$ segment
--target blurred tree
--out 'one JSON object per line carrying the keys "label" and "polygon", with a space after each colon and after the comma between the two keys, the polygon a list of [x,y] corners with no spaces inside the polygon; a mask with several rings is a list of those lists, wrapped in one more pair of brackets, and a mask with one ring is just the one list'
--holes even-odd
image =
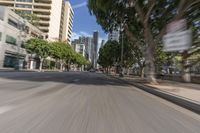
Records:
{"label": "blurred tree", "polygon": [[120,44],[118,42],[114,41],[108,41],[101,49],[100,47],[99,55],[98,64],[99,64],[104,68],[108,70],[108,68],[112,67],[113,66],[118,65],[120,62],[120,54],[121,56]]}
{"label": "blurred tree", "polygon": [[129,36],[131,40],[136,42],[135,44],[140,45],[141,40],[145,40],[144,41],[146,45],[145,49],[146,53],[145,54],[146,64],[149,69],[149,75],[148,73],[149,78],[152,83],[156,83],[155,74],[155,57],[157,45],[162,43],[162,37],[166,32],[166,25],[171,22],[177,20],[184,18],[187,19],[188,23],[196,17],[198,16],[200,1],[198,0],[189,0],[191,1],[183,0],[163,0],[159,1],[153,0],[98,0],[88,0],[88,5],[90,12],[96,16],[98,22],[106,32],[109,32],[116,28],[123,26],[126,32]]}
{"label": "blurred tree", "polygon": [[61,72],[63,69],[64,64],[65,66],[66,61],[71,59],[73,55],[73,50],[67,43],[61,42],[52,42],[51,44],[50,42],[51,54],[50,56],[56,60],[56,61],[60,63],[60,68]]}
{"label": "blurred tree", "polygon": [[35,54],[39,57],[40,61],[40,65],[39,70],[42,71],[42,67],[44,59],[46,59],[50,54],[50,46],[48,42],[44,40],[36,38],[31,38],[33,39],[29,39],[26,43],[25,47],[28,53]]}

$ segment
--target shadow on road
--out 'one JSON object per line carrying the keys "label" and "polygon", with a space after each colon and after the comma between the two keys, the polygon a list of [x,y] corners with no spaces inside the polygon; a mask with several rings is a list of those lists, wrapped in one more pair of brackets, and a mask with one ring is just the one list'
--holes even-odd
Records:
{"label": "shadow on road", "polygon": [[41,82],[53,82],[70,84],[83,85],[94,85],[103,86],[107,85],[118,86],[129,86],[128,84],[124,82],[114,78],[112,78],[103,74],[99,73],[80,72],[65,72],[61,73],[57,72],[46,72],[42,73],[36,72],[0,72],[0,80],[2,79],[6,79],[16,81],[22,81]]}

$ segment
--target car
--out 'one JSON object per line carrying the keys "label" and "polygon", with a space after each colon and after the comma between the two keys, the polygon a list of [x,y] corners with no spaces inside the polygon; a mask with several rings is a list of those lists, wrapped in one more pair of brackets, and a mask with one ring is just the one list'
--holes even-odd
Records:
{"label": "car", "polygon": [[90,69],[90,72],[96,72],[95,69]]}

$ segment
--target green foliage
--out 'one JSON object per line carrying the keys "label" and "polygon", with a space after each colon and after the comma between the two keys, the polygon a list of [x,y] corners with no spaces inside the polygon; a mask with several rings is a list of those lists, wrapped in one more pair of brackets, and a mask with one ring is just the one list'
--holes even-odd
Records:
{"label": "green foliage", "polygon": [[25,47],[28,53],[35,54],[40,58],[43,59],[47,58],[50,54],[50,47],[47,41],[41,39],[35,38],[31,38],[33,39],[28,40],[26,43]]}
{"label": "green foliage", "polygon": [[73,52],[74,52],[70,46],[70,45],[67,44],[63,42],[54,42],[50,43],[51,50],[51,54],[52,58],[56,59],[57,60],[68,60],[72,58],[73,54]]}
{"label": "green foliage", "polygon": [[[88,7],[91,14],[96,16],[98,22],[106,32],[110,32],[114,29],[121,27],[123,23],[124,32],[127,36],[129,41],[133,42],[132,47],[137,48],[139,52],[135,52],[141,55],[145,55],[145,59],[152,78],[155,73],[155,63],[160,65],[164,62],[169,62],[169,61],[173,55],[169,53],[164,53],[160,46],[162,41],[162,37],[166,32],[166,28],[167,24],[173,21],[181,19],[186,19],[188,28],[192,29],[193,33],[193,40],[194,42],[192,48],[186,52],[182,55],[185,60],[199,52],[200,43],[199,39],[200,33],[200,22],[199,18],[200,6],[200,0],[138,0],[88,0]],[[125,55],[125,57],[129,57],[129,55]],[[200,60],[200,59],[197,59],[197,63]],[[124,52],[127,53],[129,50]]]}
{"label": "green foliage", "polygon": [[65,64],[70,65],[70,63],[73,63],[78,65],[79,66],[85,65],[89,64],[85,57],[84,57],[80,54],[75,52],[70,45],[63,42],[53,42],[49,43],[46,41],[41,39],[35,38],[29,39],[26,43],[25,47],[28,53],[32,54],[36,54],[40,59],[45,59],[48,57],[50,57],[54,59],[60,63],[61,65],[61,66]]}
{"label": "green foliage", "polygon": [[21,11],[16,11],[17,14],[23,18],[27,20],[32,24],[35,26],[38,26],[39,24],[39,20],[40,20],[37,16],[37,15],[32,13]]}
{"label": "green foliage", "polygon": [[119,64],[120,60],[121,51],[120,48],[120,44],[118,42],[114,41],[109,41],[100,49],[99,53],[99,57],[98,62],[101,66],[105,68],[108,67],[115,66],[113,65]]}
{"label": "green foliage", "polygon": [[72,63],[77,64],[79,67],[83,65],[88,65],[89,63],[86,59],[86,58],[82,56],[82,55],[78,53],[74,53],[72,60]]}

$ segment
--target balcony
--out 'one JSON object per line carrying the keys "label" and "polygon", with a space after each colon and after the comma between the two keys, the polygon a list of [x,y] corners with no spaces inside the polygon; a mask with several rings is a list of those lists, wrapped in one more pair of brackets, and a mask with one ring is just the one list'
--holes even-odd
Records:
{"label": "balcony", "polygon": [[44,32],[48,32],[49,30],[50,29],[46,26],[39,26],[38,28]]}
{"label": "balcony", "polygon": [[35,8],[44,8],[51,9],[51,4],[39,3],[35,3],[33,4]]}
{"label": "balcony", "polygon": [[50,13],[50,10],[48,9],[35,8],[32,10],[35,12],[39,12],[44,13],[42,12]]}
{"label": "balcony", "polygon": [[46,20],[50,20],[50,16],[49,15],[45,15],[37,14],[37,17],[41,19],[41,20],[45,19]]}
{"label": "balcony", "polygon": [[0,5],[3,6],[10,6],[14,7],[14,0],[0,0]]}
{"label": "balcony", "polygon": [[35,0],[35,4],[38,4],[36,3],[41,4],[51,4],[52,2],[52,0]]}

